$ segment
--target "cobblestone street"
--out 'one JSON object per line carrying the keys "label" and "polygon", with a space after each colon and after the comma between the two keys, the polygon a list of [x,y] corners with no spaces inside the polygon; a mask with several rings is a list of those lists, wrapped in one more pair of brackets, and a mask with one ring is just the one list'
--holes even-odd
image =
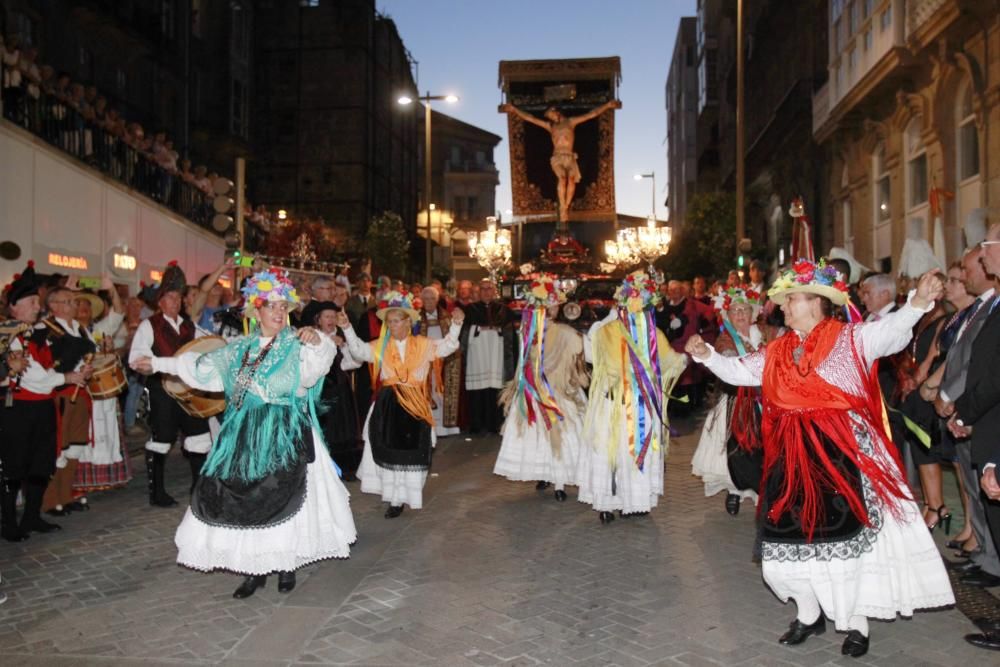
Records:
{"label": "cobblestone street", "polygon": [[[389,522],[378,499],[349,484],[359,537],[349,560],[325,562],[300,570],[297,590],[281,596],[274,582],[243,602],[230,597],[240,578],[230,574],[202,574],[177,567],[172,537],[184,508],[156,509],[147,506],[142,470],[127,490],[92,497],[93,511],[61,519],[64,530],[52,536],[34,535],[26,543],[0,545],[0,569],[9,601],[0,608],[0,662],[5,665],[301,664],[432,665],[821,665],[825,664],[916,665],[985,664],[995,656],[969,647],[961,637],[976,628],[956,609],[929,613],[891,623],[873,622],[871,652],[859,661],[840,656],[842,636],[831,631],[796,648],[781,647],[776,640],[796,613],[769,594],[751,557],[755,519],[748,507],[735,519],[724,512],[722,496],[704,499],[700,482],[690,475],[690,460],[697,441],[697,432],[674,439],[668,460],[667,495],[651,516],[600,524],[595,512],[571,498],[562,505],[529,483],[512,483],[491,475],[498,439],[443,439],[426,491],[425,508]],[[188,484],[187,463],[175,455],[169,462],[171,492],[180,499]]]}

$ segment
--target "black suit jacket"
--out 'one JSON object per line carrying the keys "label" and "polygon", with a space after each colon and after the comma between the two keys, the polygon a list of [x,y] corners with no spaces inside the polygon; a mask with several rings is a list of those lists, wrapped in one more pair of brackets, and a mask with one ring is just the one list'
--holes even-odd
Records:
{"label": "black suit jacket", "polygon": [[987,317],[981,329],[973,341],[966,381],[965,392],[955,401],[956,415],[967,426],[974,426],[972,437],[972,460],[979,468],[989,461],[1000,463],[1000,353],[1000,307],[996,307]]}

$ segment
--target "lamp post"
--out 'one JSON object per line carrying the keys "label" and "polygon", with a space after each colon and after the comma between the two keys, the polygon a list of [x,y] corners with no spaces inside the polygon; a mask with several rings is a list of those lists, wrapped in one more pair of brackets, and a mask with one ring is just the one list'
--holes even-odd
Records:
{"label": "lamp post", "polygon": [[652,217],[655,221],[656,217],[655,211],[656,209],[656,198],[655,175],[655,171],[650,171],[652,172],[641,174],[638,173],[634,175],[634,180],[639,181],[648,178],[652,180]]}
{"label": "lamp post", "polygon": [[424,103],[425,111],[425,187],[424,202],[426,210],[425,263],[424,282],[429,283],[431,279],[431,203],[430,205],[432,180],[431,163],[431,101],[444,101],[450,103],[455,103],[460,99],[454,94],[444,95],[431,95],[429,91],[423,96],[415,98],[405,95],[398,98],[398,104],[405,106],[411,104],[416,100]]}

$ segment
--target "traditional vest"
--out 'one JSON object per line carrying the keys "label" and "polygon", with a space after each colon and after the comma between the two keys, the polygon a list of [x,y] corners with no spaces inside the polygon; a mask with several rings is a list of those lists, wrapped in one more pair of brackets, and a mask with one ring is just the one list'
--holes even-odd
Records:
{"label": "traditional vest", "polygon": [[149,320],[154,334],[152,348],[155,355],[161,357],[171,357],[175,355],[178,349],[195,338],[195,327],[191,320],[182,316],[179,334],[160,312],[156,312]]}

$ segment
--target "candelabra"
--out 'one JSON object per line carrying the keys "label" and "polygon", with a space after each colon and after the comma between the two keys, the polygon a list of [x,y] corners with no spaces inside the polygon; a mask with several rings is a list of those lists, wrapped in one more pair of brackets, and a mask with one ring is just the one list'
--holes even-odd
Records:
{"label": "candelabra", "polygon": [[469,255],[473,258],[485,269],[489,272],[491,281],[496,285],[499,272],[511,262],[511,244],[510,231],[505,229],[497,230],[496,219],[491,217],[487,218],[488,224],[487,229],[482,232],[468,232]]}
{"label": "candelabra", "polygon": [[672,231],[669,227],[657,227],[655,219],[650,218],[645,226],[626,228],[618,230],[616,241],[605,241],[605,249],[608,263],[620,268],[629,266],[637,263],[641,260],[648,264],[650,272],[656,272],[653,263],[657,258],[668,254]]}

